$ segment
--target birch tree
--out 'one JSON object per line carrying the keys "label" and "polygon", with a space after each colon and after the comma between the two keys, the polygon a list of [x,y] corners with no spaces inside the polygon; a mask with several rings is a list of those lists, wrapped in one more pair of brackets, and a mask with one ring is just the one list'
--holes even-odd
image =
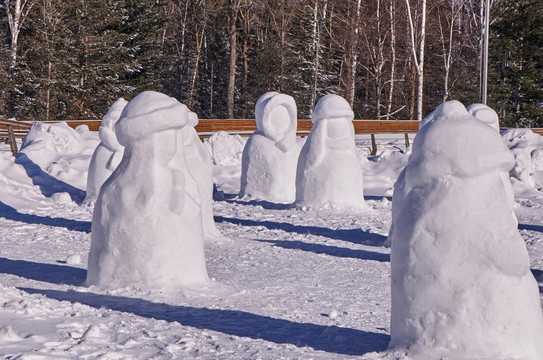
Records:
{"label": "birch tree", "polygon": [[9,68],[9,72],[12,76],[17,63],[18,39],[24,21],[35,3],[34,0],[4,0],[4,4],[7,15],[8,23],[10,34]]}
{"label": "birch tree", "polygon": [[418,19],[413,19],[411,12],[410,0],[405,0],[406,2],[409,25],[411,44],[411,51],[417,75],[417,90],[416,94],[417,106],[417,120],[422,120],[423,110],[424,71],[424,62],[426,27],[426,0],[421,0],[420,23],[418,41],[418,51],[417,48],[417,43],[415,39],[415,27],[414,22]]}
{"label": "birch tree", "polygon": [[347,92],[346,90],[347,100],[352,108],[354,104],[355,93],[356,89],[356,75],[358,63],[358,46],[359,30],[360,16],[361,0],[356,0],[354,7],[352,29],[352,34],[350,52],[350,63]]}

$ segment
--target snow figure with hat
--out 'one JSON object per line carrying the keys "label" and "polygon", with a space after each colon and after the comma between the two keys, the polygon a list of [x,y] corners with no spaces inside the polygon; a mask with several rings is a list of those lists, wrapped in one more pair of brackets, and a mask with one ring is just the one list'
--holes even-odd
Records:
{"label": "snow figure with hat", "polygon": [[124,148],[118,141],[115,132],[115,124],[119,119],[123,110],[127,103],[127,101],[121,98],[114,102],[106,114],[103,118],[99,131],[99,135],[100,143],[95,150],[91,159],[88,171],[86,197],[84,202],[91,204],[95,202],[102,185],[116,168],[122,159]]}
{"label": "snow figure with hat", "polygon": [[295,199],[295,191],[296,168],[300,149],[296,138],[297,118],[297,109],[294,99],[290,96],[273,92],[268,92],[260,97],[255,106],[255,114],[257,129],[247,141],[242,154],[242,165],[240,197],[250,197],[277,203],[292,203]]}
{"label": "snow figure with hat", "polygon": [[187,188],[192,188],[194,193],[196,191],[200,194],[202,212],[203,228],[204,237],[206,241],[220,240],[225,238],[217,229],[213,215],[213,171],[211,155],[205,147],[199,137],[194,127],[198,124],[198,115],[190,110],[188,113],[188,125],[182,128],[180,132],[181,140],[185,148],[184,153],[188,170],[191,176],[187,178]]}
{"label": "snow figure with hat", "polygon": [[207,273],[204,251],[200,193],[186,186],[190,180],[184,153],[185,149],[181,141],[180,130],[190,122],[188,108],[175,99],[158,92],[146,91],[138,95],[127,104],[115,128],[119,142],[126,148],[121,163],[102,187],[95,206],[92,223],[91,245],[88,263],[87,284],[109,287],[139,286],[146,287],[180,287],[194,289],[207,289],[211,282]]}
{"label": "snow figure with hat", "polygon": [[412,155],[404,172],[405,192],[400,208],[395,216],[391,255],[391,348],[408,349],[409,355],[417,359],[543,359],[543,323],[538,286],[531,272],[528,253],[511,214],[510,202],[500,174],[514,166],[513,156],[497,131],[475,118],[459,102],[447,102],[433,113],[433,119],[421,127],[414,141]]}
{"label": "snow figure with hat", "polygon": [[296,184],[296,206],[301,207],[316,207],[329,206],[350,207],[354,208],[363,206],[364,202],[363,193],[363,178],[360,160],[356,148],[354,137],[354,128],[352,122],[354,114],[346,100],[339,95],[327,95],[320,98],[312,114],[313,127],[301,151],[297,167]]}

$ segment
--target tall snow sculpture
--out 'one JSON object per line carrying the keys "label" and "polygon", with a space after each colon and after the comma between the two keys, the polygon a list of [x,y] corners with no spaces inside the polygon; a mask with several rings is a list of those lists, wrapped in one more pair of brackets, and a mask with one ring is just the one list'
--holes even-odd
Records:
{"label": "tall snow sculpture", "polygon": [[224,237],[219,231],[216,226],[213,215],[213,171],[211,155],[201,141],[194,127],[198,124],[198,115],[190,110],[188,113],[188,125],[182,128],[180,133],[184,147],[185,160],[191,177],[187,177],[187,187],[191,188],[199,193],[201,200],[203,227],[204,238],[208,241],[218,240]]}
{"label": "tall snow sculpture", "polygon": [[421,128],[413,144],[413,152],[405,171],[406,194],[396,218],[392,235],[391,265],[392,271],[391,348],[405,348],[416,359],[543,359],[543,324],[538,286],[530,270],[528,254],[511,213],[509,201],[500,174],[514,166],[513,156],[498,133],[469,114],[467,110],[445,111],[450,105],[439,109],[439,119]]}
{"label": "tall snow sculpture", "polygon": [[242,156],[242,166],[240,195],[278,203],[294,203],[296,190],[295,184],[297,163],[300,149],[296,139],[297,117],[297,109],[294,99],[290,96],[273,92],[268,92],[260,97],[255,106],[255,116],[257,124],[257,130],[251,135],[244,148]]}
{"label": "tall snow sculpture", "polygon": [[119,143],[125,147],[124,157],[118,167],[102,187],[95,206],[92,223],[91,246],[88,263],[87,283],[110,287],[133,286],[156,287],[180,287],[201,288],[210,283],[207,272],[204,253],[200,192],[187,187],[189,175],[185,158],[185,149],[181,141],[180,129],[189,123],[188,108],[176,100],[161,93],[146,91],[138,95],[128,103],[115,127]]}
{"label": "tall snow sculpture", "polygon": [[103,118],[102,123],[99,129],[99,133],[100,143],[94,152],[90,162],[87,178],[87,188],[84,203],[95,203],[102,185],[116,168],[120,162],[125,148],[118,142],[115,132],[115,124],[119,119],[123,110],[127,103],[125,99],[121,98],[112,104],[109,110]]}
{"label": "tall snow sculpture", "polygon": [[346,100],[339,95],[327,95],[320,98],[312,114],[313,127],[301,151],[298,161],[296,179],[296,206],[301,207],[320,207],[325,206],[360,207],[364,205],[363,190],[363,179],[361,165],[357,152],[354,137],[354,128],[352,122],[354,114]]}

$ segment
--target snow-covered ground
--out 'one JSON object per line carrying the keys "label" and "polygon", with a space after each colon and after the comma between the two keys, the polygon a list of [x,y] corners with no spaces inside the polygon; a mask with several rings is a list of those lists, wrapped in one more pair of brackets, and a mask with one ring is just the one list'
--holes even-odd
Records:
{"label": "snow-covered ground", "polygon": [[[391,197],[394,181],[407,161],[402,137],[378,135],[379,155],[369,158],[369,137],[358,137],[357,145],[364,173],[366,208],[347,211],[338,209],[300,210],[291,206],[238,198],[242,139],[220,135],[205,144],[212,151],[216,164],[214,170],[216,186],[214,209],[217,226],[227,239],[206,245],[206,258],[209,275],[228,289],[224,294],[212,296],[178,291],[145,290],[133,287],[107,291],[85,285],[87,257],[89,252],[92,206],[80,205],[84,195],[87,167],[99,135],[80,129],[76,135],[43,128],[14,160],[7,145],[0,144],[0,355],[5,358],[40,359],[160,359],[164,358],[237,359],[402,359],[404,354],[388,352],[390,312],[390,250],[383,246],[391,221]],[[532,269],[543,292],[543,195],[514,179],[519,228],[529,250]]]}

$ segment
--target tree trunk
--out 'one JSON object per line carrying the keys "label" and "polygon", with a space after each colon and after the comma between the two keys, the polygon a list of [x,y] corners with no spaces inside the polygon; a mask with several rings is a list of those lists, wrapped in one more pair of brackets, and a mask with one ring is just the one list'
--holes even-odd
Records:
{"label": "tree trunk", "polygon": [[230,23],[229,36],[230,50],[229,73],[227,104],[228,119],[233,119],[234,117],[235,84],[236,76],[237,45],[237,31],[236,24],[238,13],[239,4],[238,0],[229,0],[230,10]]}
{"label": "tree trunk", "polygon": [[391,45],[390,43],[391,51],[391,60],[390,77],[389,94],[388,99],[386,119],[389,120],[391,115],[393,98],[395,79],[396,52],[396,37],[394,19],[395,19],[394,15],[395,13],[394,0],[390,0],[390,5],[389,9],[390,15],[390,31]]}
{"label": "tree trunk", "polygon": [[360,16],[361,0],[357,0],[355,6],[352,33],[351,47],[351,51],[350,56],[351,60],[349,72],[349,78],[347,94],[347,100],[352,108],[353,107],[356,87],[356,73],[358,62],[358,49],[359,26]]}
{"label": "tree trunk", "polygon": [[4,5],[6,10],[8,21],[8,25],[11,37],[10,38],[9,61],[9,66],[8,71],[12,77],[14,74],[14,70],[17,64],[18,39],[21,28],[25,18],[28,13],[34,5],[34,1],[27,6],[27,0],[4,0]]}
{"label": "tree trunk", "polygon": [[417,52],[415,40],[415,31],[410,7],[409,0],[406,1],[411,40],[411,50],[417,74],[417,93],[416,97],[417,103],[417,120],[422,120],[423,109],[424,69],[424,60],[426,16],[426,0],[422,0],[421,18],[420,27],[418,58],[417,56]]}

